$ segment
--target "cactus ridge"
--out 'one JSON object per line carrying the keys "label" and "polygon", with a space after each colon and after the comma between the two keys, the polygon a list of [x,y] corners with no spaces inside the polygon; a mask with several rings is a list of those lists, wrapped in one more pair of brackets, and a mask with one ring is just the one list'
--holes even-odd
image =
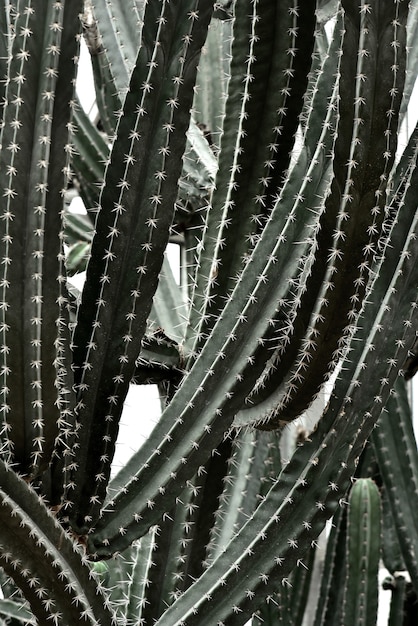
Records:
{"label": "cactus ridge", "polygon": [[342,617],[342,621],[346,626],[376,623],[377,617],[378,595],[378,570],[380,554],[380,538],[381,516],[380,497],[378,489],[374,482],[370,479],[359,478],[354,484],[350,491],[348,513],[347,538],[346,581]]}
{"label": "cactus ridge", "polygon": [[87,560],[76,547],[62,527],[46,508],[33,489],[14,473],[11,468],[2,461],[0,465],[1,488],[0,493],[1,504],[0,508],[1,524],[1,564],[4,569],[18,584],[24,592],[39,623],[50,622],[57,625],[63,623],[77,623],[83,619],[88,624],[114,624],[113,615],[100,589],[93,580]]}
{"label": "cactus ridge", "polygon": [[[276,392],[270,403],[273,418],[290,419],[307,407],[305,397],[311,398],[313,392],[304,393],[304,387],[318,390],[323,378],[333,370],[355,329],[359,308],[369,283],[378,240],[382,245],[382,232],[384,219],[385,183],[388,179],[394,154],[394,145],[388,145],[388,137],[393,137],[396,120],[392,114],[396,107],[394,100],[396,89],[393,83],[388,90],[385,85],[377,101],[391,113],[387,116],[388,128],[382,134],[362,118],[360,109],[371,95],[369,81],[373,83],[373,73],[364,64],[362,53],[356,70],[357,82],[354,112],[348,107],[340,106],[340,125],[343,129],[349,119],[353,122],[353,135],[348,143],[337,139],[334,166],[337,178],[333,183],[333,191],[328,198],[325,218],[333,214],[332,206],[337,203],[339,212],[334,231],[332,248],[328,251],[329,263],[324,276],[322,291],[316,294],[315,284],[319,268],[314,267],[311,275],[315,290],[316,302],[304,335],[295,337],[300,346],[300,352],[290,373],[286,375],[288,359],[288,349],[278,350],[272,375],[274,383],[278,388],[283,376],[282,395]],[[361,172],[357,165],[363,161],[362,151],[368,149],[369,137],[373,137],[369,148],[376,154],[363,162],[377,163],[379,157],[383,167],[382,172]],[[327,320],[331,308],[336,306],[341,324],[342,337],[334,344]],[[341,102],[350,102],[349,94],[345,92],[344,85],[348,83],[351,91],[351,83],[346,75],[347,69],[342,68]],[[381,181],[375,197],[371,197],[367,186],[371,179]],[[401,40],[397,29],[401,24],[396,19],[396,31],[382,35],[389,39]],[[360,33],[366,32],[368,37],[372,37],[373,28],[366,21],[360,28]],[[342,292],[347,293],[348,285],[352,285],[346,309],[342,308]],[[301,309],[306,311],[309,298],[309,282]],[[394,68],[403,67],[397,52],[394,56]],[[394,84],[398,79],[402,85],[402,72],[398,69],[394,74]],[[321,253],[319,249],[317,266],[324,257],[325,251]],[[338,170],[342,170],[343,179],[338,182]],[[380,145],[375,139],[381,135],[383,139]],[[360,41],[360,48],[371,44]],[[343,170],[343,163],[348,163],[347,171]],[[340,191],[345,184],[346,188],[340,197]],[[347,160],[347,149],[352,151]],[[356,249],[353,244],[353,236],[356,241]],[[383,160],[379,154],[387,155]],[[319,365],[325,363],[325,370]],[[292,402],[292,396],[298,397]]]}
{"label": "cactus ridge", "polygon": [[[9,81],[6,85],[6,101],[3,111],[1,167],[1,186],[3,191],[1,308],[2,360],[2,410],[5,445],[9,447],[9,457],[16,460],[28,474],[36,474],[48,464],[59,430],[60,404],[64,411],[71,384],[66,378],[66,296],[64,292],[64,259],[61,248],[62,228],[60,213],[56,209],[66,182],[71,145],[68,141],[68,132],[71,128],[72,82],[75,75],[74,55],[77,49],[74,35],[79,6],[76,2],[71,8],[63,2],[43,2],[42,6],[27,2],[20,5],[10,24],[15,34],[10,39]],[[15,344],[22,332],[26,338],[24,356],[17,350],[6,347]],[[21,292],[9,289],[14,280],[23,285]],[[43,260],[46,255],[50,260],[50,266],[45,273]],[[8,414],[20,415],[21,419],[8,420]],[[19,390],[26,389],[24,398]]]}
{"label": "cactus ridge", "polygon": [[[191,313],[191,326],[197,329],[196,343],[191,353],[199,350],[203,340],[210,331],[225,299],[233,288],[236,274],[242,269],[243,263],[250,253],[274,201],[282,174],[287,165],[280,162],[286,160],[290,147],[281,144],[293,142],[299,104],[292,104],[292,92],[298,89],[291,83],[295,73],[295,60],[300,55],[306,62],[310,60],[309,42],[313,42],[313,35],[301,31],[299,24],[300,7],[296,1],[290,0],[279,7],[271,3],[255,2],[237,5],[233,28],[232,62],[225,121],[221,141],[218,173],[198,257],[196,278],[192,279]],[[313,23],[313,3],[305,3],[302,11],[305,25]],[[193,309],[199,313],[200,323],[194,322]],[[236,241],[243,241],[245,246],[242,250],[236,248]],[[271,81],[274,86],[269,97],[268,87]],[[246,66],[245,75],[241,74],[244,61]],[[259,121],[255,126],[252,112]],[[237,231],[244,233],[242,237],[236,237]]]}
{"label": "cactus ridge", "polygon": [[[116,498],[111,496],[109,500],[109,507],[117,503],[119,508],[124,500],[131,509],[132,513],[138,518],[144,515],[139,513],[132,504],[128,505],[128,503],[134,496],[129,495],[129,489],[123,482],[127,480],[130,482],[133,494],[137,485],[141,478],[146,485],[145,490],[150,494],[152,493],[151,488],[152,475],[156,473],[156,468],[161,466],[161,456],[168,458],[172,457],[173,453],[168,451],[172,448],[172,441],[174,441],[174,427],[184,433],[185,423],[184,417],[185,413],[181,414],[177,413],[176,401],[179,401],[179,407],[187,407],[190,401],[193,403],[193,408],[196,409],[199,398],[199,392],[195,394],[190,400],[185,400],[183,396],[184,384],[173,399],[169,409],[168,408],[165,415],[170,415],[170,409],[174,410],[177,415],[177,422],[169,434],[169,439],[165,438],[164,443],[164,447],[156,445],[159,435],[159,425],[155,430],[148,443],[143,451],[148,454],[147,450],[151,451],[143,469],[138,473],[133,469],[137,463],[136,457],[133,457],[132,463],[128,463],[125,469],[125,472],[110,485],[110,493],[113,494],[113,488],[118,489],[123,486],[123,493]],[[191,448],[195,457],[200,458],[199,451],[202,446],[202,439],[193,435]],[[184,435],[179,435],[182,442],[183,450],[179,456],[182,458],[187,458],[188,452],[186,454],[188,440],[184,443]],[[210,441],[211,437],[216,440],[219,436],[212,425],[211,433],[206,433],[205,437],[206,441]],[[167,475],[174,472],[178,480],[179,476],[178,469],[174,469],[172,463],[167,463]],[[205,371],[214,371],[212,376],[205,375],[207,380],[212,383],[216,372],[209,364],[205,367]],[[156,499],[152,498],[154,509],[151,513],[147,511],[147,516],[153,517],[154,513],[158,516],[158,509],[155,503]],[[194,369],[198,371],[198,363],[204,362],[205,349],[203,349],[201,355],[197,360]],[[110,519],[115,515],[110,508],[108,512],[104,513],[103,520]],[[235,298],[232,298],[225,308],[225,311],[233,307]],[[182,464],[180,475],[185,475],[187,472],[186,464]],[[116,517],[113,526],[116,532],[119,525]],[[222,353],[223,360],[229,357],[225,349]],[[139,529],[145,520],[139,520],[137,532],[141,532]],[[199,390],[201,383],[196,381],[194,388]],[[193,424],[194,433],[197,432],[198,424]],[[163,483],[159,474],[158,479],[159,487]],[[188,376],[193,380],[193,368]],[[226,333],[219,333],[218,337],[223,338]],[[202,428],[208,430],[207,422]],[[165,432],[165,426],[161,426],[161,430]],[[163,448],[167,451],[163,456],[162,452]],[[151,497],[147,495],[143,500],[147,500]],[[254,264],[257,264],[257,258],[254,258]],[[226,318],[221,318],[218,323],[219,326],[222,320]],[[268,226],[266,226],[265,233],[268,232]],[[164,424],[164,416],[162,420],[160,424]],[[106,522],[98,524],[105,526]],[[206,449],[211,448],[208,443]],[[96,537],[100,537],[100,531]],[[246,275],[244,271],[243,277]],[[212,387],[208,390],[212,391]],[[157,490],[154,490],[155,495]]]}
{"label": "cactus ridge", "polygon": [[[418,129],[407,129],[415,74],[416,2],[349,0],[239,0],[127,0],[124,4],[105,0],[0,0],[0,110],[0,250],[0,591],[0,619],[18,623],[185,626],[243,626],[247,621],[302,624],[318,537],[331,517],[340,526],[330,538],[327,566],[335,561],[347,534],[345,603],[341,579],[331,564],[325,578],[314,624],[376,622],[377,533],[372,532],[377,489],[362,477],[371,474],[383,483],[385,561],[396,585],[396,569],[407,570],[392,595],[391,624],[411,599],[405,575],[417,586],[415,507],[418,484],[417,461],[404,380],[415,371],[417,338],[418,216],[416,209]],[[149,437],[113,479],[111,469],[125,397],[132,385],[157,383],[163,413]],[[99,119],[93,121],[82,111],[74,91],[81,36],[90,48]],[[329,400],[312,432],[302,431],[296,421],[333,375]],[[179,285],[165,256],[168,242],[180,246]],[[80,294],[66,277],[83,270],[86,263],[86,283]],[[87,206],[87,216],[72,215],[71,199],[79,193]],[[353,549],[356,507],[363,536]],[[360,477],[351,489],[348,528],[344,528],[347,498],[354,477]],[[370,451],[373,439],[381,470]],[[137,406],[139,420],[148,408]]]}
{"label": "cactus ridge", "polygon": [[[80,530],[85,528],[85,520],[97,516],[105,492],[121,412],[145,330],[153,294],[156,288],[173,215],[176,185],[180,170],[166,177],[166,171],[170,170],[183,150],[189,117],[178,104],[190,100],[190,86],[193,82],[199,49],[203,42],[212,6],[210,2],[192,2],[176,7],[164,2],[160,6],[148,5],[145,17],[143,43],[124,104],[124,114],[120,121],[107,170],[96,227],[103,235],[94,239],[92,253],[95,262],[90,261],[73,341],[77,388],[79,392],[77,408],[81,439],[89,442],[86,452],[100,440],[102,444],[102,453],[78,458],[76,472],[85,472],[85,463],[95,466],[88,469],[96,478],[91,484],[92,493],[84,493],[85,486],[70,493],[71,501],[83,501],[83,507],[78,506],[77,524]],[[162,78],[165,107],[154,107],[155,99],[161,95],[153,87]],[[181,59],[170,65],[165,54],[174,53],[175,46],[179,48]],[[144,157],[151,144],[155,146],[156,162],[150,162]],[[179,29],[168,29],[164,24],[175,17]],[[98,259],[95,250],[104,246],[104,258]],[[138,306],[143,297],[149,302],[149,307]],[[136,163],[141,163],[142,171],[138,176]],[[114,193],[116,187],[118,194],[115,202]],[[155,124],[159,130],[154,133]]]}

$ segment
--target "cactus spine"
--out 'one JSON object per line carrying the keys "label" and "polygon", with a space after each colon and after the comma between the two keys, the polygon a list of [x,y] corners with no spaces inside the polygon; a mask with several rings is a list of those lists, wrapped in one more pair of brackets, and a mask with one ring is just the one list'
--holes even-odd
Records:
{"label": "cactus spine", "polygon": [[[398,563],[417,588],[416,487],[416,446],[401,372],[415,373],[418,258],[417,187],[418,125],[399,146],[416,77],[417,2],[349,0],[125,0],[0,0],[1,137],[0,146],[0,273],[1,442],[0,469],[0,614],[18,623],[167,626],[243,626],[248,620],[301,625],[319,537],[330,517],[336,526],[330,537],[314,626],[327,626],[341,597],[340,622],[374,624],[379,525],[377,488],[367,477],[364,448],[375,451],[374,474],[383,494],[382,553],[395,581]],[[132,437],[133,455],[114,477],[110,472],[128,388],[156,382],[163,409],[158,423],[140,448]],[[92,62],[98,121],[82,110],[74,89],[81,36],[86,41]],[[303,432],[285,452],[283,440],[328,383],[331,394],[312,431]],[[180,247],[181,282],[177,285],[165,254],[169,241]],[[346,580],[336,575],[334,559],[347,539]],[[402,580],[393,592],[392,623],[405,597]],[[85,285],[79,294],[66,276],[86,269]],[[73,215],[69,200],[79,193],[87,215]],[[351,487],[347,529],[344,510]]]}

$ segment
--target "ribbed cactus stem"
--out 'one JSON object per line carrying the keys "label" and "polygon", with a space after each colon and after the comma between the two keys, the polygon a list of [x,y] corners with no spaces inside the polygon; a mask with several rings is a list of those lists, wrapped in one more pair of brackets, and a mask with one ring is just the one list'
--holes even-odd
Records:
{"label": "ribbed cactus stem", "polygon": [[114,624],[113,613],[109,607],[101,588],[92,577],[87,560],[45,505],[33,489],[17,476],[13,470],[0,461],[0,528],[0,558],[2,567],[15,581],[24,593],[39,624],[51,624],[55,625],[84,623],[96,626],[100,624],[110,626]]}
{"label": "ribbed cactus stem", "polygon": [[[67,496],[73,507],[72,522],[79,532],[85,532],[93,519],[98,517],[109,477],[121,412],[139,353],[161,268],[173,218],[178,181],[181,171],[181,156],[184,152],[197,62],[206,34],[213,7],[211,0],[189,0],[180,4],[155,0],[148,3],[145,12],[142,42],[114,142],[101,194],[94,241],[74,337],[74,350],[81,448],[84,452],[78,455],[75,481],[77,488]],[[81,478],[87,474],[92,477],[88,489]],[[174,19],[178,27],[173,30],[170,25]]]}
{"label": "ribbed cactus stem", "polygon": [[[68,375],[66,324],[67,319],[61,215],[62,193],[67,183],[68,163],[72,148],[70,142],[73,84],[76,66],[78,18],[81,2],[45,1],[34,3],[28,0],[10,13],[10,60],[1,133],[2,150],[1,154],[0,183],[3,195],[1,250],[2,265],[0,289],[1,309],[0,327],[2,352],[1,378],[3,437],[13,448],[11,455],[25,473],[35,474],[46,467],[50,459],[59,430],[59,419],[68,420],[67,411],[72,382]],[[20,285],[19,289],[12,288],[15,282]],[[46,272],[45,259],[49,262]]]}
{"label": "ribbed cactus stem", "polygon": [[374,482],[369,479],[357,479],[350,492],[348,515],[347,538],[346,577],[342,623],[346,626],[375,626],[377,618],[378,596],[378,574],[380,554],[381,526],[380,498],[378,489]]}

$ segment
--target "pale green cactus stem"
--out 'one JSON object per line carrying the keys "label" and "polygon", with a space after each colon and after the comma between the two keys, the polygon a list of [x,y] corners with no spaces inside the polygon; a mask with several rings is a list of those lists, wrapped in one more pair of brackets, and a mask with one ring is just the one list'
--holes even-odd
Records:
{"label": "pale green cactus stem", "polygon": [[342,622],[346,626],[373,626],[377,620],[378,596],[378,574],[380,555],[381,533],[381,509],[379,492],[375,483],[370,479],[359,478],[354,484],[350,492],[348,510],[347,539],[346,574]]}
{"label": "pale green cactus stem", "polygon": [[[20,2],[10,28],[10,53],[9,78],[5,88],[5,103],[1,136],[2,144],[0,178],[3,200],[1,227],[2,231],[1,321],[2,433],[4,444],[9,447],[9,454],[25,473],[35,474],[49,463],[61,423],[70,420],[69,398],[71,385],[66,352],[66,297],[64,291],[64,276],[60,209],[71,149],[68,138],[70,124],[77,49],[76,34],[81,2],[28,2]],[[22,286],[21,290],[10,288],[15,283]],[[44,267],[44,259],[48,259],[48,272]]]}
{"label": "pale green cactus stem", "polygon": [[[197,86],[193,106],[193,113],[197,122],[202,124],[210,136],[211,143],[215,150],[219,150],[222,127],[225,111],[225,105],[227,94],[232,34],[232,13],[224,19],[212,20],[199,65],[197,80]],[[192,268],[188,268],[192,277]]]}
{"label": "pale green cactus stem", "polygon": [[100,192],[100,183],[103,178],[105,165],[108,159],[109,149],[104,137],[97,130],[79,104],[75,110],[74,115],[74,121],[77,131],[74,135],[74,154],[72,160],[72,165],[76,176],[80,191],[80,195],[87,209],[97,209]]}
{"label": "pale green cactus stem", "polygon": [[143,29],[144,9],[147,3],[145,0],[127,0],[123,3],[117,3],[106,0],[90,0],[87,4],[87,9],[90,5],[97,22],[99,33],[100,54],[103,58],[100,62],[101,67],[108,65],[109,72],[115,81],[116,91],[123,100],[129,83],[129,78],[135,66],[136,58],[141,42],[141,33]]}
{"label": "pale green cactus stem", "polygon": [[[351,37],[358,37],[359,56],[355,59],[344,54],[341,69],[341,102],[339,108],[338,138],[335,145],[334,178],[319,236],[317,255],[304,292],[300,297],[300,308],[295,306],[288,325],[293,329],[287,345],[284,341],[276,350],[262,387],[262,397],[272,395],[269,401],[271,412],[266,418],[267,424],[276,425],[280,419],[289,420],[302,412],[319,389],[325,377],[330,373],[355,329],[357,317],[373,271],[373,260],[380,242],[385,216],[386,187],[397,147],[389,138],[394,139],[397,122],[396,112],[400,103],[396,95],[403,83],[403,58],[398,48],[393,56],[393,84],[385,84],[378,80],[380,69],[389,62],[385,53],[378,54],[370,68],[363,51],[373,47],[375,38],[389,41],[381,50],[387,51],[391,40],[402,41],[405,37],[406,5],[393,8],[393,13],[370,18],[370,25],[367,12],[352,15],[346,10],[345,20],[352,21],[352,27],[347,30],[347,46],[351,45]],[[376,111],[364,117],[362,112],[365,102],[375,101]],[[335,222],[326,222],[336,211],[337,215]],[[389,111],[387,116],[380,115],[383,110]],[[289,359],[292,364],[289,372]]]}

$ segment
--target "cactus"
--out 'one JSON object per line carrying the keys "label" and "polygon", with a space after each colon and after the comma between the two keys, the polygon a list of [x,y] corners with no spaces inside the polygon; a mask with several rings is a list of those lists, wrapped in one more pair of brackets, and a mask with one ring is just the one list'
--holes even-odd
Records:
{"label": "cactus", "polygon": [[375,484],[369,479],[358,479],[350,492],[348,517],[347,534],[346,581],[344,597],[344,603],[341,623],[346,625],[355,624],[374,625],[377,620],[378,592],[378,572],[380,553],[380,501],[379,492]]}
{"label": "cactus", "polygon": [[[1,131],[1,277],[0,618],[11,623],[186,626],[300,623],[317,601],[315,624],[360,623],[350,612],[356,598],[366,599],[357,589],[355,520],[357,506],[367,535],[361,546],[367,549],[380,534],[378,518],[365,506],[379,499],[363,449],[374,452],[373,475],[383,494],[382,554],[393,578],[391,624],[406,610],[405,592],[408,575],[417,593],[417,541],[414,515],[418,466],[405,380],[415,373],[417,312],[418,246],[417,242],[418,126],[401,143],[416,76],[417,2],[352,0],[126,0],[0,0]],[[112,461],[129,386],[158,384],[163,412],[152,432],[114,476]],[[76,81],[80,42],[84,39],[91,59],[98,116],[93,120],[78,102]],[[333,520],[318,599],[311,588],[320,557],[317,541],[329,519]],[[305,414],[324,392],[330,395],[312,430],[302,427]],[[166,254],[169,242],[180,250],[180,284],[176,283]],[[344,544],[347,583],[333,565]],[[73,214],[70,201],[79,195],[87,214]],[[85,270],[85,284],[79,292],[69,280]],[[375,543],[373,581],[381,548]],[[375,622],[376,597],[366,622]],[[147,408],[137,407],[142,420]]]}

